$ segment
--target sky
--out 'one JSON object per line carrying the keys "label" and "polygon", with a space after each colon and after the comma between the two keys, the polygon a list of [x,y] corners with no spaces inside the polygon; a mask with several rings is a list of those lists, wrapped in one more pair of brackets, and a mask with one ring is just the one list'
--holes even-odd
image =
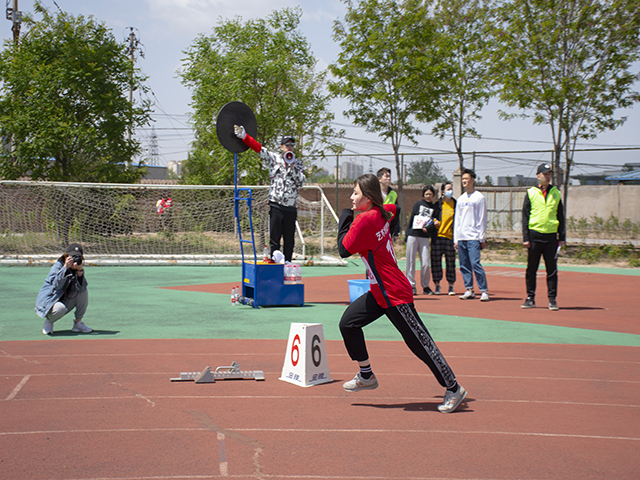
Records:
{"label": "sky", "polygon": [[[209,35],[221,19],[230,19],[238,16],[244,19],[266,17],[275,9],[300,6],[303,12],[299,29],[309,42],[321,70],[336,61],[340,48],[332,39],[333,22],[342,18],[345,12],[344,4],[338,0],[155,0],[40,0],[52,13],[59,8],[74,15],[92,16],[109,27],[116,38],[124,42],[133,27],[144,55],[137,58],[136,65],[148,78],[147,83],[151,90],[150,99],[154,102],[152,118],[157,141],[158,163],[164,166],[167,161],[186,159],[193,138],[189,122],[191,91],[181,83],[178,73],[184,54],[199,34]],[[475,125],[483,139],[465,139],[463,146],[464,151],[495,152],[490,154],[477,153],[475,166],[469,156],[464,166],[474,166],[480,179],[490,175],[495,182],[499,176],[534,176],[537,164],[551,160],[552,137],[549,126],[534,126],[530,120],[501,121],[496,113],[505,107],[494,100],[481,112],[482,118]],[[342,98],[331,102],[331,109],[335,115],[334,126],[345,130],[345,154],[340,160],[362,164],[365,172],[383,167],[392,168],[394,182],[397,178],[391,145],[363,128],[352,124],[342,113],[349,105]],[[425,134],[418,137],[418,146],[405,140],[401,149],[405,154],[405,163],[432,158],[450,180],[458,162],[451,139],[440,140],[428,134],[430,127],[422,124],[421,129]],[[614,131],[600,134],[595,140],[579,142],[578,149],[640,147],[640,106],[616,113],[627,118],[626,123]],[[624,163],[640,162],[640,151],[576,152],[574,174],[598,173],[604,170],[619,170]],[[152,145],[152,126],[136,132],[143,148],[150,150]],[[18,9],[24,13],[33,12],[33,0],[18,0]],[[12,39],[11,22],[6,20],[0,30],[5,41]],[[332,172],[335,165],[335,157],[317,165]],[[543,150],[544,151],[524,154],[512,152]],[[10,7],[13,0],[5,0]]]}

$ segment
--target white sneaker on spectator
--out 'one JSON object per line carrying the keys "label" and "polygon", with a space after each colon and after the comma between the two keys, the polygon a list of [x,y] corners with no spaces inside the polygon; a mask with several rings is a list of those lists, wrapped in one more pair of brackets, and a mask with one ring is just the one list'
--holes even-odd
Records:
{"label": "white sneaker on spectator", "polygon": [[47,319],[45,319],[42,332],[46,335],[52,335],[53,331],[53,322],[52,322]]}
{"label": "white sneaker on spectator", "polygon": [[482,292],[482,294],[480,300],[481,301],[489,301],[490,299],[488,292]]}
{"label": "white sneaker on spectator", "polygon": [[75,323],[72,329],[71,330],[72,332],[81,333],[90,333],[94,330],[93,329],[85,325],[83,321],[78,321],[80,322]]}
{"label": "white sneaker on spectator", "polygon": [[473,290],[466,290],[464,294],[458,298],[465,300],[468,299],[475,299],[475,294]]}

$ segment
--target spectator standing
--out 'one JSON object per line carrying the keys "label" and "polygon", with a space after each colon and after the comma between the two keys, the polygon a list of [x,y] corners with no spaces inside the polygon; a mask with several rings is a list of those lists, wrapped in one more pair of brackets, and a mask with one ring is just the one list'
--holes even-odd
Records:
{"label": "spectator standing", "polygon": [[440,223],[438,219],[440,212],[439,205],[436,201],[436,190],[431,184],[422,188],[422,198],[414,204],[406,231],[406,259],[405,274],[413,290],[413,294],[417,295],[415,272],[416,255],[419,254],[421,263],[420,278],[423,293],[429,295],[435,294],[429,287],[431,272],[431,255],[430,251],[431,243],[437,236]]}
{"label": "spectator standing", "polygon": [[446,271],[446,277],[448,284],[448,295],[455,295],[454,286],[456,279],[455,251],[453,239],[454,220],[456,205],[456,201],[453,197],[453,187],[452,183],[447,181],[441,185],[441,196],[438,202],[440,214],[440,223],[437,235],[432,243],[431,250],[431,271],[434,284],[435,294],[440,296],[440,282],[443,278],[442,261],[442,256],[445,255]]}
{"label": "spectator standing", "polygon": [[399,219],[401,210],[398,204],[398,196],[394,189],[391,186],[391,169],[384,167],[379,169],[376,175],[380,183],[381,191],[384,205],[396,205],[397,214],[393,218],[390,223],[391,235],[394,241],[396,240],[400,233]]}
{"label": "spectator standing", "polygon": [[566,237],[565,219],[561,194],[555,186],[551,185],[552,169],[550,165],[545,163],[538,166],[537,170],[538,186],[529,188],[523,204],[523,244],[527,251],[528,257],[526,275],[527,298],[521,307],[524,309],[535,308],[536,278],[541,256],[544,257],[547,275],[547,285],[549,305],[549,309],[555,311],[559,310],[556,299],[558,278],[557,265],[557,255],[561,246],[565,245]]}
{"label": "spectator standing", "polygon": [[455,211],[454,246],[458,253],[461,271],[466,291],[460,298],[464,300],[475,298],[473,278],[474,274],[481,294],[480,301],[490,301],[485,271],[480,262],[482,249],[486,248],[486,238],[487,210],[485,198],[480,192],[475,189],[476,173],[470,169],[464,169],[462,176],[462,185],[465,192],[458,198]]}

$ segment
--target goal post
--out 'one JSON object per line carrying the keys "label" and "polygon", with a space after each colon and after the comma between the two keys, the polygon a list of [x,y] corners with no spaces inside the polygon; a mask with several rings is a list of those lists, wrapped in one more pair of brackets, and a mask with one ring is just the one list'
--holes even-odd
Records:
{"label": "goal post", "polygon": [[[173,265],[232,265],[240,263],[241,258],[237,224],[234,215],[234,186],[116,184],[11,181],[0,181],[0,264],[47,264],[59,257],[68,243],[75,242],[85,245],[85,256],[88,263],[104,265],[124,264]],[[306,186],[301,189],[298,206],[297,235],[293,262],[309,265],[344,265],[337,252],[335,241],[338,219],[320,187]],[[268,243],[268,186],[250,186],[252,193],[253,222],[257,255],[262,256],[262,247]],[[249,223],[247,207],[240,205],[239,215],[243,238],[247,238]],[[253,253],[245,249],[245,259],[253,258]]]}

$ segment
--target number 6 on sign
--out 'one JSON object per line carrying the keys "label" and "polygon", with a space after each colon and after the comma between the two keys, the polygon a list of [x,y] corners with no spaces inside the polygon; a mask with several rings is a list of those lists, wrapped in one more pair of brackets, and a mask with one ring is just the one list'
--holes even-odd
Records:
{"label": "number 6 on sign", "polygon": [[280,379],[293,384],[306,387],[324,383],[331,382],[325,347],[322,324],[292,323],[282,372]]}
{"label": "number 6 on sign", "polygon": [[299,349],[300,339],[299,335],[296,334],[293,340],[293,345],[291,349],[291,362],[294,367],[297,366],[299,359]]}

